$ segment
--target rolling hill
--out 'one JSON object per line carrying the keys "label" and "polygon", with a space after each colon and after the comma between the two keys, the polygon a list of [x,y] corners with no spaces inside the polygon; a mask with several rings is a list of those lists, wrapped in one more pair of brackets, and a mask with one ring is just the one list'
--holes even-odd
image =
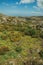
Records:
{"label": "rolling hill", "polygon": [[1,14],[0,15],[0,65],[43,65],[43,16],[38,16],[26,17],[22,17],[8,16]]}

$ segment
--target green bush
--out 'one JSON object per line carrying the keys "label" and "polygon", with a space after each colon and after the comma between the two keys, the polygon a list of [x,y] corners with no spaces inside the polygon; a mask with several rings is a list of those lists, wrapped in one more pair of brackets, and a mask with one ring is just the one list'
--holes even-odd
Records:
{"label": "green bush", "polygon": [[35,29],[29,28],[31,29],[26,28],[28,29],[24,30],[25,35],[29,35],[32,36],[36,34],[36,33]]}
{"label": "green bush", "polygon": [[20,47],[16,47],[15,50],[16,52],[20,53],[22,50],[22,48]]}

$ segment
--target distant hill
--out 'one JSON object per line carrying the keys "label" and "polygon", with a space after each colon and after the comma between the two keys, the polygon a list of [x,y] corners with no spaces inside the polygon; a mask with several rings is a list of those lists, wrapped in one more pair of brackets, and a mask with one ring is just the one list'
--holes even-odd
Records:
{"label": "distant hill", "polygon": [[39,16],[27,17],[21,17],[9,16],[5,15],[0,13],[0,23],[9,22],[15,23],[13,22],[17,23],[18,22],[26,22],[31,21],[31,22],[36,24],[37,23],[41,23],[39,24],[43,23],[43,16]]}

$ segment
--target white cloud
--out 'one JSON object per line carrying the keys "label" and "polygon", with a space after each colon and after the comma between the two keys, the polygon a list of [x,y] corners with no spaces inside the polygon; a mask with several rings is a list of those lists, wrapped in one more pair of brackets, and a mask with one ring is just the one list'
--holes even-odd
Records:
{"label": "white cloud", "polygon": [[23,3],[27,4],[25,3],[32,3],[36,1],[34,0],[22,0],[19,2],[25,4]]}
{"label": "white cloud", "polygon": [[42,10],[39,8],[41,7],[36,6],[33,6],[34,9],[38,11]]}
{"label": "white cloud", "polygon": [[[36,1],[34,0],[20,0],[20,3],[19,4],[23,3],[22,4],[32,3]],[[39,8],[43,8],[43,0],[35,0],[37,1],[37,5]]]}
{"label": "white cloud", "polygon": [[33,14],[40,14],[40,12],[34,11],[30,12]]}
{"label": "white cloud", "polygon": [[37,0],[37,6],[41,8],[43,8],[43,0]]}
{"label": "white cloud", "polygon": [[43,15],[42,12],[38,11],[33,11],[29,14],[34,15],[38,16],[36,15],[40,16],[41,15],[42,16]]}

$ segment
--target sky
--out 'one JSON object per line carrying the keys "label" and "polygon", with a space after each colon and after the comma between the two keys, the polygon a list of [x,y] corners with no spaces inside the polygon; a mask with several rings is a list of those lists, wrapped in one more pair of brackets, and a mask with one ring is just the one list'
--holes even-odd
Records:
{"label": "sky", "polygon": [[5,15],[18,16],[43,16],[43,0],[0,0],[0,13],[7,14]]}

